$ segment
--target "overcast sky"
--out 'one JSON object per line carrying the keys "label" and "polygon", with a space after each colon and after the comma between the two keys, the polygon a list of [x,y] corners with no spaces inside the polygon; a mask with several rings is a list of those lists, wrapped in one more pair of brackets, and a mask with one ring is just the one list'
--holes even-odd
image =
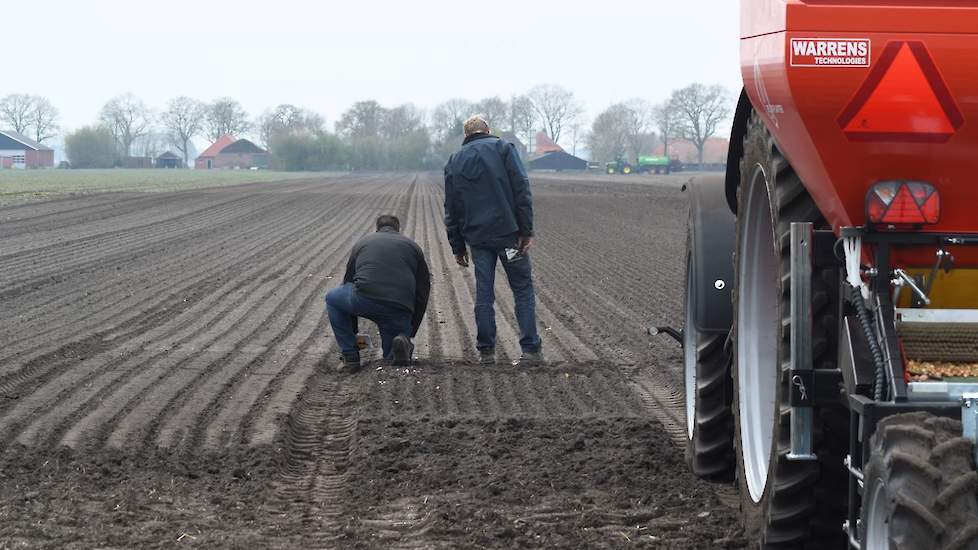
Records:
{"label": "overcast sky", "polygon": [[427,108],[452,97],[475,99],[497,95],[507,98],[540,83],[557,83],[574,91],[592,117],[613,102],[638,96],[659,102],[673,89],[696,81],[722,84],[734,94],[740,87],[738,60],[739,3],[732,0],[639,1],[635,0],[546,1],[518,0],[313,1],[177,0],[150,3],[131,0],[50,0],[32,5],[3,26],[2,36],[18,60],[8,59],[0,85],[0,96],[15,92],[45,95],[60,109],[66,130],[93,122],[106,99],[130,91],[158,109],[170,98],[181,94],[207,100],[226,95],[238,99],[253,116],[279,103],[293,103],[323,113],[330,127],[352,102],[372,97],[387,106],[408,102]]}

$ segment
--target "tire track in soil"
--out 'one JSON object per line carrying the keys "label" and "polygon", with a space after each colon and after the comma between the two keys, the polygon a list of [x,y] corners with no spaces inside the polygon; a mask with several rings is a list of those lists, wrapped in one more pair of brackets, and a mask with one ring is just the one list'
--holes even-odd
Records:
{"label": "tire track in soil", "polygon": [[285,450],[284,461],[276,478],[272,483],[273,493],[271,506],[283,513],[297,514],[306,529],[303,535],[307,543],[320,547],[339,538],[342,525],[343,503],[348,490],[346,480],[356,442],[356,430],[359,414],[356,397],[361,392],[356,377],[329,375],[320,372],[313,376],[286,420],[281,439]]}

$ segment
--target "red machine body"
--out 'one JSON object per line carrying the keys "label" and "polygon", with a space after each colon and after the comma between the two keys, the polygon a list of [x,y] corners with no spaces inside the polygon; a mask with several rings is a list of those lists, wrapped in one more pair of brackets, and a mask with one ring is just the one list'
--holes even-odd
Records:
{"label": "red machine body", "polygon": [[[940,221],[921,225],[916,230],[949,233],[978,233],[978,59],[978,0],[805,0],[742,0],[741,58],[744,85],[754,109],[759,112],[826,219],[836,228],[866,224],[867,194],[874,185],[885,181],[930,183],[940,193]],[[933,262],[933,250],[914,252],[903,251],[896,259],[900,263],[923,266]],[[964,248],[953,250],[960,266],[978,266],[978,252]]]}

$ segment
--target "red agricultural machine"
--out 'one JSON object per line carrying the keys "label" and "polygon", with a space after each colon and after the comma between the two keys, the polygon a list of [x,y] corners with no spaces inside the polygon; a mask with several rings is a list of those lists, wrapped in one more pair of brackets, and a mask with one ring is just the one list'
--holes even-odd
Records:
{"label": "red agricultural machine", "polygon": [[690,466],[699,476],[737,481],[747,536],[760,548],[978,549],[978,479],[975,469],[978,416],[978,13],[978,0],[742,0],[741,56],[744,88],[735,114],[726,177],[691,181],[684,347]]}

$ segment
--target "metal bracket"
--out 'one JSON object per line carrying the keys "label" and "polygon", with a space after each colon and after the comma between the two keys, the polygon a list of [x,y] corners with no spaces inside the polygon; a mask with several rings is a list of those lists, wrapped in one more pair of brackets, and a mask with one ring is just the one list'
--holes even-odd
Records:
{"label": "metal bracket", "polygon": [[973,446],[972,450],[975,456],[976,463],[978,460],[978,393],[965,393],[962,397],[961,414],[961,418],[963,430],[963,436],[971,441]]}
{"label": "metal bracket", "polygon": [[791,361],[793,374],[790,381],[791,393],[791,447],[787,459],[797,461],[818,459],[813,452],[813,414],[811,399],[813,359],[812,316],[811,310],[814,234],[813,224],[809,222],[792,222],[790,229],[791,292],[790,297],[791,329],[790,334]]}
{"label": "metal bracket", "polygon": [[669,326],[652,326],[648,328],[648,334],[652,336],[657,336],[662,334],[666,334],[674,339],[682,346],[684,342],[683,339],[684,329],[678,330]]}

